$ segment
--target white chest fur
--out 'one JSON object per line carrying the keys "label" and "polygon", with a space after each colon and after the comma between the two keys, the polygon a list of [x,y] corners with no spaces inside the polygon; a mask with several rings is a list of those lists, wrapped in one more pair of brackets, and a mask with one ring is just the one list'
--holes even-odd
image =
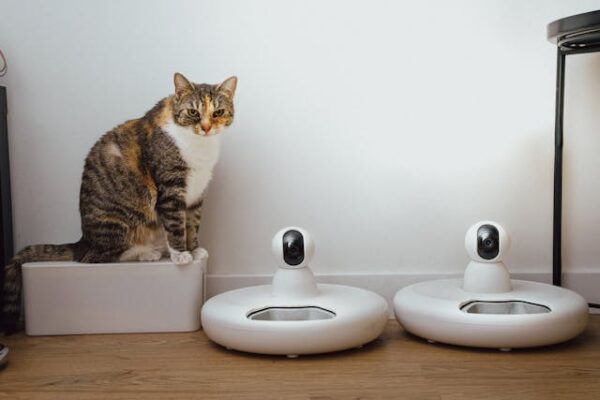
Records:
{"label": "white chest fur", "polygon": [[166,133],[172,138],[178,149],[189,170],[186,180],[186,203],[188,207],[200,200],[212,177],[213,169],[219,157],[219,145],[220,139],[219,135],[203,136],[198,135],[193,132],[192,128],[180,126],[171,121],[162,127]]}

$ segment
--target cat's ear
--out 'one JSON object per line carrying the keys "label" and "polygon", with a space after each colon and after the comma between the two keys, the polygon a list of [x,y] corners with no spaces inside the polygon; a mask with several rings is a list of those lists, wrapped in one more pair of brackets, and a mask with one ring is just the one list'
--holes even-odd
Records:
{"label": "cat's ear", "polygon": [[193,86],[183,75],[179,73],[175,73],[174,76],[175,93],[178,98],[183,94],[186,92],[189,92],[194,90]]}
{"label": "cat's ear", "polygon": [[228,78],[220,84],[217,87],[219,91],[223,93],[230,98],[233,99],[235,92],[237,84],[237,77],[233,76]]}

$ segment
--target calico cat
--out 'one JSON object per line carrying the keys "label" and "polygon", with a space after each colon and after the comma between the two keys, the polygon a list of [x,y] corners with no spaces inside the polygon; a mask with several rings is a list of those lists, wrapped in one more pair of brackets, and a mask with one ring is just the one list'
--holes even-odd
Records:
{"label": "calico cat", "polygon": [[234,115],[233,99],[237,83],[237,77],[231,77],[216,85],[192,83],[177,72],[174,76],[175,94],[161,100],[141,118],[127,121],[102,136],[91,149],[85,161],[80,192],[80,208],[82,237],[77,243],[57,245],[38,245],[28,246],[18,253],[5,268],[2,309],[5,333],[17,329],[21,311],[21,265],[26,262],[55,260],[94,263],[137,260],[154,261],[168,254],[175,264],[185,264],[208,256],[206,250],[199,246],[197,235],[202,206],[203,195],[211,179],[213,170],[219,155],[219,133],[232,123]]}

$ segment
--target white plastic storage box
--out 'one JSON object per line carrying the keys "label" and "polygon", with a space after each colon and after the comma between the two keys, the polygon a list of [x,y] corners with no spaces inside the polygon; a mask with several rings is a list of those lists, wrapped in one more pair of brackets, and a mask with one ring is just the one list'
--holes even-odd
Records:
{"label": "white plastic storage box", "polygon": [[188,265],[178,266],[167,260],[155,262],[132,262],[97,264],[85,264],[73,262],[36,262],[23,264],[24,301],[26,330],[27,335],[51,335],[111,333],[196,331],[200,328],[200,313],[203,300],[206,260],[195,262]]}

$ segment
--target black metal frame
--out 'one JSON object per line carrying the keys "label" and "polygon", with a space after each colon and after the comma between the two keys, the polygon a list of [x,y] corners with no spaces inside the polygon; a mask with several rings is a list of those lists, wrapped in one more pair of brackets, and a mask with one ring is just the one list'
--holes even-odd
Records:
{"label": "black metal frame", "polygon": [[557,57],[557,71],[556,94],[555,129],[555,145],[554,168],[554,197],[553,220],[553,285],[560,286],[562,282],[562,249],[561,245],[562,241],[562,169],[563,147],[563,126],[564,104],[564,87],[565,55],[558,46]]}
{"label": "black metal frame", "polygon": [[[557,40],[557,63],[556,86],[555,131],[554,185],[553,230],[553,284],[560,287],[562,283],[562,194],[563,148],[564,96],[566,55],[579,54],[596,52],[600,52],[600,42],[596,41],[600,34],[600,28],[596,28],[565,36]],[[600,304],[589,303],[589,307],[600,308]],[[583,39],[591,37],[595,40],[590,41]]]}

